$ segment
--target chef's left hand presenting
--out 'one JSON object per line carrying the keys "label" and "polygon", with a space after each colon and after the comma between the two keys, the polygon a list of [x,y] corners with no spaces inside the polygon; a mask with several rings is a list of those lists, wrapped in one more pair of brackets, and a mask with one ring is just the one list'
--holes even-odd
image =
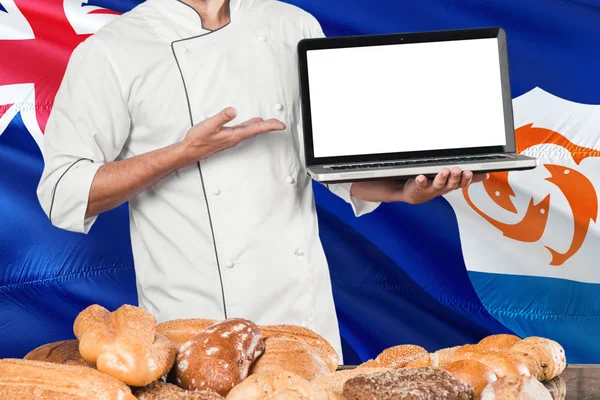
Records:
{"label": "chef's left hand presenting", "polygon": [[426,202],[432,199],[446,194],[454,190],[468,187],[470,184],[483,181],[488,178],[488,174],[474,174],[469,171],[463,171],[458,168],[453,168],[452,170],[446,169],[442,170],[434,179],[430,180],[421,175],[407,180],[380,180],[357,182],[353,183],[350,192],[351,196],[361,200],[377,202],[403,202],[411,204],[418,204]]}

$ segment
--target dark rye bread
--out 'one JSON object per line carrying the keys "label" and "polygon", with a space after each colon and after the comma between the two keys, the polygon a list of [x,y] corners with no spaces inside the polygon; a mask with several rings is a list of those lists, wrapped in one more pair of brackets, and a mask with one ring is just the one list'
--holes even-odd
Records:
{"label": "dark rye bread", "polygon": [[446,371],[425,367],[419,368],[408,368],[358,376],[347,381],[344,386],[343,395],[348,400],[470,400],[474,398],[473,388],[466,383],[459,380]]}

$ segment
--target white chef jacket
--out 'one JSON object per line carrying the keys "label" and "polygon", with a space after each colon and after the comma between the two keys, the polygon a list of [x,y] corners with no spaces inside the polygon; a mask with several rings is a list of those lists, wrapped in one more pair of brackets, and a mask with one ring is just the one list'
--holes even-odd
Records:
{"label": "white chef jacket", "polygon": [[[323,35],[316,18],[294,6],[273,0],[230,0],[230,24],[215,31],[204,30],[198,12],[178,0],[148,0],[92,35],[74,51],[48,121],[43,148],[45,167],[38,189],[40,203],[53,224],[66,230],[88,233],[96,218],[84,219],[94,174],[104,163],[137,156],[181,141],[191,126],[231,105],[239,112],[234,124],[253,117],[278,118],[287,124],[287,130],[260,135],[167,176],[129,202],[130,223],[139,305],[155,315],[159,321],[198,317],[219,319],[243,316],[260,324],[288,323],[306,326],[327,338],[341,355],[341,347],[328,267],[319,237],[315,204],[310,178],[306,175],[302,147],[296,47],[299,39]],[[329,185],[329,189],[349,203],[357,216],[374,210],[379,204],[350,198],[348,184]]]}

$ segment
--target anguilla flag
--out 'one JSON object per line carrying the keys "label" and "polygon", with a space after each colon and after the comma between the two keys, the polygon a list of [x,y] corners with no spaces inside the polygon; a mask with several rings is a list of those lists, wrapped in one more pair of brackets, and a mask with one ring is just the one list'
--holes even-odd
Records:
{"label": "anguilla flag", "polygon": [[[594,344],[600,330],[600,270],[596,256],[600,243],[600,229],[597,225],[600,166],[600,0],[494,1],[464,0],[380,0],[349,2],[345,0],[285,0],[314,14],[328,36],[384,33],[501,26],[507,33],[518,151],[540,158],[540,167],[532,171],[493,175],[489,181],[421,205],[385,204],[371,214],[356,219],[346,203],[315,183],[321,235],[330,266],[346,361],[352,364],[373,356],[387,346],[403,343],[416,343],[431,350],[477,341],[487,334],[504,332],[551,337],[565,346],[569,363],[600,363],[600,349]],[[73,337],[72,324],[76,314],[89,304],[98,303],[110,309],[137,302],[126,205],[101,216],[88,236],[52,228],[37,202],[36,189],[43,165],[40,148],[47,119],[70,54],[76,45],[105,24],[139,4],[139,0],[0,0],[0,337],[0,357],[20,357],[38,345]]]}

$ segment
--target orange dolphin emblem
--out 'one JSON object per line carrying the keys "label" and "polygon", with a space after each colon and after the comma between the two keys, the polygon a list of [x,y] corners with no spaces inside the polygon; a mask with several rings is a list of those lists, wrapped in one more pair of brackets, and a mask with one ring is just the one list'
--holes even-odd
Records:
{"label": "orange dolphin emblem", "polygon": [[[543,164],[551,176],[545,179],[558,187],[565,197],[572,211],[575,229],[570,247],[565,253],[561,253],[545,245],[552,255],[551,266],[561,266],[580,249],[586,237],[591,222],[596,222],[598,209],[598,198],[594,187],[587,177],[572,168],[551,164]],[[470,207],[489,223],[501,231],[505,237],[522,242],[536,242],[542,237],[547,224],[551,196],[547,195],[541,202],[535,204],[532,196],[523,219],[515,224],[504,224],[492,218],[476,207],[470,198],[468,188],[463,190],[464,197]],[[576,164],[579,165],[583,159],[590,157],[600,157],[600,151],[575,145],[562,135],[549,129],[534,127],[532,123],[516,129],[516,136],[517,153],[521,153],[531,147],[541,144],[552,144],[560,146],[570,152]],[[516,195],[508,182],[508,172],[490,173],[490,179],[484,182],[484,188],[486,192],[495,203],[503,209],[513,213],[518,212],[511,199]]]}

